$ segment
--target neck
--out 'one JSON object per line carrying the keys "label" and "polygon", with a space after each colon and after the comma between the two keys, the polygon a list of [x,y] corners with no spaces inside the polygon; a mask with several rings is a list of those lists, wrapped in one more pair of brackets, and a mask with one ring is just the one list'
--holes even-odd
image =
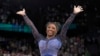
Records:
{"label": "neck", "polygon": [[47,36],[47,39],[51,39],[52,38],[56,36]]}

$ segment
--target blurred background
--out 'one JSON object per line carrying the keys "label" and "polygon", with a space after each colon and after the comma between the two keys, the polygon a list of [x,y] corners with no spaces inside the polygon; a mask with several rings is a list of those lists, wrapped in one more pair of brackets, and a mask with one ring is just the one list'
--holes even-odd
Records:
{"label": "blurred background", "polygon": [[81,5],[83,7],[84,11],[84,12],[78,14],[75,18],[74,22],[71,24],[67,34],[66,35],[68,38],[69,39],[65,41],[65,43],[60,50],[58,55],[61,56],[100,56],[100,37],[100,23],[99,25],[100,17],[100,13],[99,0],[0,0],[0,56],[5,56],[3,55],[10,56],[39,56],[40,54],[38,49],[37,43],[33,37],[31,31],[31,30],[25,23],[22,16],[16,14],[16,12],[23,9],[24,7],[26,10],[26,12],[29,18],[32,20],[39,31],[41,33],[45,36],[45,24],[50,21],[57,21],[61,23],[62,26],[64,23],[73,11],[73,6],[76,5]]}

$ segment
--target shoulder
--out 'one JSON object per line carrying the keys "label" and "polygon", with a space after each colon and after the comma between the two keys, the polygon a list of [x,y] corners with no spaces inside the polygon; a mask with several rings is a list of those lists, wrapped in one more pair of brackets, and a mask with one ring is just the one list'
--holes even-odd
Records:
{"label": "shoulder", "polygon": [[37,41],[39,42],[41,40],[45,40],[45,35],[44,37],[41,33],[40,35],[39,33]]}
{"label": "shoulder", "polygon": [[66,39],[67,41],[67,37],[66,36],[58,35],[57,34],[57,39],[61,41],[63,43]]}
{"label": "shoulder", "polygon": [[59,35],[58,34],[55,38],[60,41],[62,42],[61,38],[63,38]]}

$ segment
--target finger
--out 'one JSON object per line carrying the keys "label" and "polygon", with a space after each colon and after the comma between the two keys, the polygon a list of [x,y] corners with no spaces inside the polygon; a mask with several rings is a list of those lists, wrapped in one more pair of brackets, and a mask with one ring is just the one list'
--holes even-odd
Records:
{"label": "finger", "polygon": [[75,4],[74,7],[75,8],[76,8]]}
{"label": "finger", "polygon": [[83,11],[85,10],[81,10],[81,12]]}
{"label": "finger", "polygon": [[78,9],[79,7],[82,11],[83,10],[82,6],[78,6]]}
{"label": "finger", "polygon": [[23,8],[23,11],[25,11],[25,8]]}
{"label": "finger", "polygon": [[80,10],[83,11],[85,10]]}
{"label": "finger", "polygon": [[81,11],[82,10],[84,9],[80,7]]}
{"label": "finger", "polygon": [[18,14],[19,14],[19,12],[15,13]]}
{"label": "finger", "polygon": [[78,8],[82,9],[82,6],[78,6]]}
{"label": "finger", "polygon": [[81,7],[79,4],[77,7]]}
{"label": "finger", "polygon": [[81,8],[81,6],[77,6],[77,8]]}
{"label": "finger", "polygon": [[18,13],[19,12],[15,13],[18,14]]}

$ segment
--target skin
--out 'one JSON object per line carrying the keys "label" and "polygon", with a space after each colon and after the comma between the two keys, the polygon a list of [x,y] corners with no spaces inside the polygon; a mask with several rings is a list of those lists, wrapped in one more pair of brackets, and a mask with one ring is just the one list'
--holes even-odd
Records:
{"label": "skin", "polygon": [[[53,24],[49,24],[46,29],[47,37],[47,38],[54,37],[56,35],[57,31],[57,29],[55,25]],[[73,13],[73,14],[77,14],[83,11],[83,8],[80,6],[74,6]],[[33,29],[33,25],[34,25],[32,21],[29,19],[26,20],[25,18],[25,21],[27,24],[28,25]],[[15,13],[22,16],[26,15],[25,9],[22,10],[17,12]],[[37,29],[35,27],[35,31],[38,33]]]}
{"label": "skin", "polygon": [[[67,19],[62,27],[61,31],[59,35],[59,37],[62,41],[62,43],[65,38],[66,34],[70,24],[71,24],[74,19],[74,16],[80,12],[84,11],[82,10],[84,9],[80,6],[74,6],[72,17],[73,18],[70,17]],[[41,39],[41,35],[38,34],[40,34],[34,24],[27,16],[25,12],[25,9],[22,10],[17,12],[16,14],[23,16],[25,18],[23,18],[27,25],[32,29],[32,33],[35,37],[34,38],[38,40],[40,39],[41,41],[40,37]],[[47,25],[46,31],[47,35],[46,38],[49,39],[54,38],[57,33],[58,29],[57,28],[59,27],[56,27],[56,24],[50,23],[51,24]],[[44,42],[46,43],[46,47],[44,48],[47,48],[48,44],[47,46],[48,42]],[[52,44],[52,43],[53,42],[49,43]],[[59,49],[58,47],[57,50]],[[51,49],[46,49],[49,50]],[[62,39],[63,37],[64,39]],[[55,41],[54,40],[54,42],[55,42]],[[42,41],[42,43],[43,43],[43,42]],[[59,44],[60,44],[60,43],[59,42]]]}
{"label": "skin", "polygon": [[48,39],[54,37],[57,33],[57,29],[55,25],[56,24],[50,23],[46,28],[47,37]]}

